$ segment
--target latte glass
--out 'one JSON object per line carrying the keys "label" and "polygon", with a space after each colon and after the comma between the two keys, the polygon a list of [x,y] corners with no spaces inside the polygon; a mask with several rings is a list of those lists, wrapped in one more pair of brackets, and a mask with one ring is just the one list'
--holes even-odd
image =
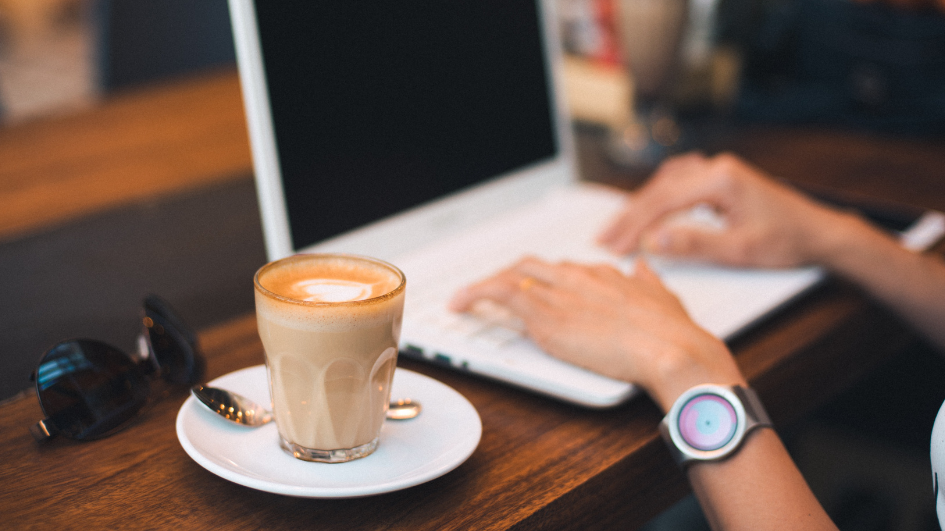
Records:
{"label": "latte glass", "polygon": [[283,449],[297,458],[310,461],[343,462],[367,456],[376,449],[389,402],[391,382],[396,364],[403,310],[406,281],[402,272],[393,265],[372,258],[337,254],[302,254],[269,263],[256,272],[254,280],[258,331],[264,347],[273,411]]}

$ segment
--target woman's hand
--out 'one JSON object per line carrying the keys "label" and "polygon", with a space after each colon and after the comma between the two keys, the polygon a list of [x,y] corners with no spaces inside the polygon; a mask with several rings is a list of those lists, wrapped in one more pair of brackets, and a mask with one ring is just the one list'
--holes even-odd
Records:
{"label": "woman's hand", "polygon": [[587,266],[570,263],[550,264],[534,258],[527,258],[494,276],[458,292],[450,304],[454,311],[468,311],[479,300],[490,300],[503,306],[523,320],[528,335],[546,352],[563,360],[607,376],[639,384],[667,411],[680,393],[695,385],[705,383],[744,384],[744,380],[724,343],[693,323],[678,299],[664,287],[654,272],[640,261],[633,275],[628,276],[609,266]]}
{"label": "woman's hand", "polygon": [[[599,373],[639,384],[666,413],[681,394],[697,384],[747,385],[725,344],[693,323],[676,297],[669,293],[643,261],[637,261],[635,274],[628,276],[609,266],[586,266],[569,263],[551,264],[529,257],[494,276],[458,292],[450,304],[455,311],[469,311],[477,301],[490,300],[506,307],[523,320],[528,333],[547,353]],[[752,432],[737,453],[722,461],[695,464],[686,469],[694,490],[714,528],[751,529],[835,529],[797,469],[774,430],[764,429]]]}
{"label": "woman's hand", "polygon": [[[620,254],[641,250],[661,255],[686,258],[734,266],[786,267],[825,262],[834,245],[823,237],[851,216],[817,203],[779,183],[734,155],[724,154],[709,158],[695,153],[668,159],[641,189],[631,195],[626,207],[599,237],[599,243]],[[725,227],[720,230],[672,222],[673,216],[700,204],[707,205],[723,217]]]}

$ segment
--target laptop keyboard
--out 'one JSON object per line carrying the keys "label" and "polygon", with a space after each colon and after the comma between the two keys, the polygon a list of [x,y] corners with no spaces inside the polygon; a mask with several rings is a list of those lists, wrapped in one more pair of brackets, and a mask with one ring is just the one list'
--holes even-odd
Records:
{"label": "laptop keyboard", "polygon": [[435,327],[445,334],[457,336],[470,340],[484,347],[493,348],[502,348],[524,337],[524,325],[521,320],[514,316],[506,309],[488,301],[482,301],[468,313],[461,314],[445,311],[441,305],[431,305],[422,309],[417,318],[427,326]]}
{"label": "laptop keyboard", "polygon": [[[509,351],[507,356],[520,358],[525,351],[539,351],[525,336],[523,322],[506,309],[490,301],[479,301],[469,312],[460,314],[449,311],[446,304],[457,290],[507,267],[525,255],[537,256],[550,261],[571,260],[586,262],[610,261],[616,265],[626,265],[627,261],[620,261],[593,243],[597,230],[614,212],[600,209],[600,192],[588,191],[587,209],[575,208],[575,195],[553,194],[529,207],[420,252],[399,263],[408,279],[404,324],[404,336],[407,342],[418,341],[412,353],[418,355],[425,345],[448,345],[465,344],[501,355],[503,351]],[[614,211],[621,205],[619,198],[615,197],[610,205]],[[445,354],[427,351],[426,356],[448,358]],[[570,212],[568,216],[554,215],[562,212]],[[560,201],[568,201],[567,209]]]}

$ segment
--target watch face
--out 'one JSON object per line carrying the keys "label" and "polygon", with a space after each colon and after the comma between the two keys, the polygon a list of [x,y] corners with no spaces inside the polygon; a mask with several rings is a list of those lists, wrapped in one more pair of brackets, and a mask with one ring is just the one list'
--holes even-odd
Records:
{"label": "watch face", "polygon": [[711,451],[721,448],[731,441],[735,434],[738,422],[735,410],[731,404],[724,398],[714,394],[701,394],[692,398],[683,406],[678,417],[678,426],[679,432],[685,442],[695,449],[703,451]]}

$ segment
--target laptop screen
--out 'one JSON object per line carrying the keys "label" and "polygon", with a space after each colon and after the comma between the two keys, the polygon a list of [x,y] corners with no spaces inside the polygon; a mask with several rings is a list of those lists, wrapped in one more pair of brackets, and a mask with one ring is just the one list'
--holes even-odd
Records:
{"label": "laptop screen", "polygon": [[558,152],[551,84],[542,43],[542,21],[537,0],[425,0],[381,1],[321,0],[314,2],[254,2],[293,247],[299,249],[474,184],[550,159]]}

